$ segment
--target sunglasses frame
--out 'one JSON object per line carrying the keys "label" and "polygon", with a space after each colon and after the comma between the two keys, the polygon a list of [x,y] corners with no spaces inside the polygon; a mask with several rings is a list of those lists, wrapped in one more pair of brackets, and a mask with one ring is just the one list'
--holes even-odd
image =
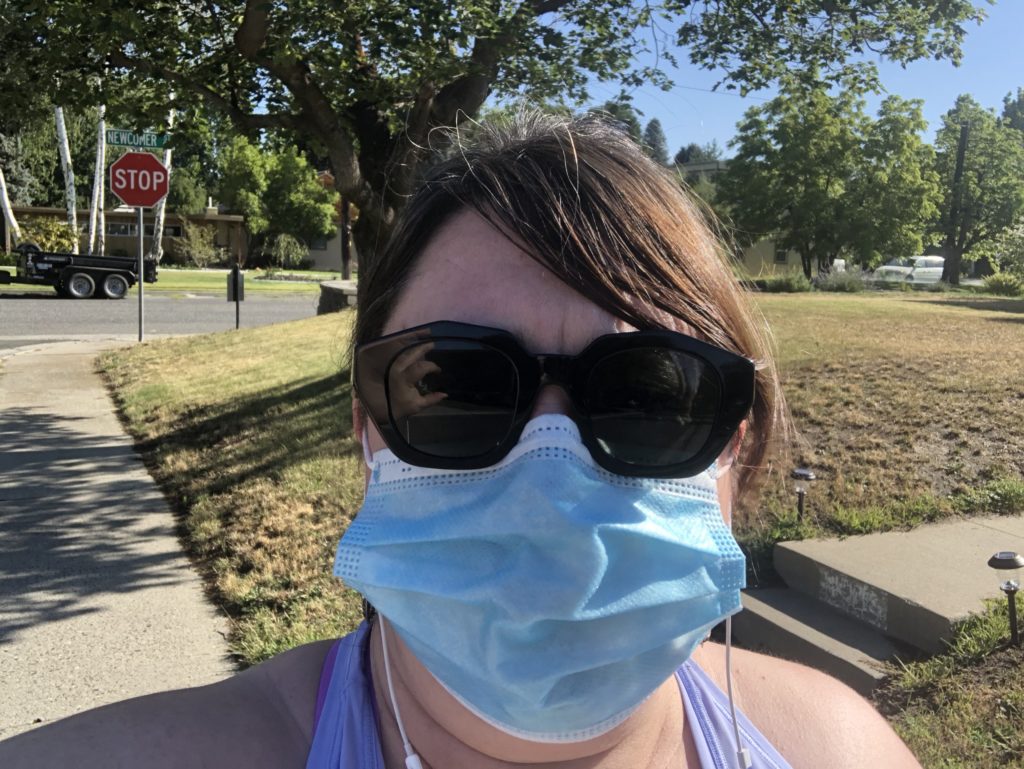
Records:
{"label": "sunglasses frame", "polygon": [[[441,320],[396,332],[355,347],[353,385],[357,396],[390,450],[403,462],[422,467],[459,470],[482,469],[498,463],[516,445],[542,388],[550,384],[560,385],[568,395],[582,441],[598,465],[614,474],[635,477],[666,478],[692,477],[708,468],[728,445],[754,401],[755,367],[751,360],[675,331],[661,330],[616,333],[599,336],[577,355],[543,354],[528,353],[512,333],[505,330],[459,322]],[[656,466],[627,463],[607,453],[598,442],[583,400],[587,379],[596,362],[618,351],[650,347],[685,353],[703,361],[718,379],[721,396],[710,433],[702,446],[688,461]],[[418,450],[405,441],[392,416],[387,389],[391,364],[404,350],[428,342],[441,340],[476,342],[495,349],[510,359],[519,378],[518,395],[512,421],[505,438],[490,451],[469,457],[441,457]]]}

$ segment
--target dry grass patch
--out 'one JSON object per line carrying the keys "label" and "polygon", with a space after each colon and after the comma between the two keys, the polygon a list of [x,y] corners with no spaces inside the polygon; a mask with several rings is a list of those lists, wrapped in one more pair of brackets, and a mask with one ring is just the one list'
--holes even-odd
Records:
{"label": "dry grass patch", "polygon": [[359,596],[341,586],[330,572],[335,546],[361,499],[361,453],[351,434],[351,396],[345,358],[351,315],[334,315],[272,327],[157,342],[106,355],[100,361],[122,411],[156,479],[181,510],[186,547],[208,576],[215,598],[233,618],[230,647],[247,665],[301,643],[341,635],[355,627],[361,617]]}
{"label": "dry grass patch", "polygon": [[[781,376],[799,435],[790,458],[783,461],[759,508],[761,520],[749,526],[746,535],[754,542],[769,543],[786,536],[859,533],[909,526],[955,514],[1024,513],[1024,378],[1020,375],[1024,351],[1024,301],[936,296],[807,294],[796,296],[763,296],[758,299],[778,341]],[[796,521],[794,491],[787,472],[794,466],[811,466],[820,479],[809,485],[805,521]]]}

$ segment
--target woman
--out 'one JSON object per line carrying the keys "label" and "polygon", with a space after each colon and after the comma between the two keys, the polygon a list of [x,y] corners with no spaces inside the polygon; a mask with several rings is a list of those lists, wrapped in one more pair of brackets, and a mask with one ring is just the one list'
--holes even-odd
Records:
{"label": "woman", "polygon": [[495,767],[916,767],[913,756],[869,705],[846,687],[805,667],[705,641],[710,628],[738,610],[744,563],[728,528],[736,494],[750,494],[784,409],[762,331],[700,217],[672,179],[616,130],[596,121],[533,116],[501,131],[485,130],[476,149],[463,148],[431,173],[408,205],[387,252],[361,276],[354,362],[354,427],[367,461],[367,501],[339,544],[334,572],[367,596],[369,621],[345,640],[303,646],[217,685],[147,697],[84,714],[0,744],[0,765],[344,767],[479,769]]}

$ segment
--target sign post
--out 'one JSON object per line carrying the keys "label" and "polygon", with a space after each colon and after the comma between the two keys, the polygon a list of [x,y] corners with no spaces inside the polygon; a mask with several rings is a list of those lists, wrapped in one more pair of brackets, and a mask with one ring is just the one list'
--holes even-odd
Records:
{"label": "sign post", "polygon": [[138,341],[144,341],[144,208],[152,208],[167,195],[169,186],[169,175],[167,169],[154,155],[144,152],[132,152],[124,155],[110,166],[111,190],[122,202],[137,209],[138,266],[137,279],[139,294],[139,316]]}

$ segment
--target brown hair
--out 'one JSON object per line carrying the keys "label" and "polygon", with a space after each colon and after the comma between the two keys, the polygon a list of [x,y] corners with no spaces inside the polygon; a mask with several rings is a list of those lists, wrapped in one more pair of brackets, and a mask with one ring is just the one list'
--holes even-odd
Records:
{"label": "brown hair", "polygon": [[748,494],[759,484],[752,483],[779,428],[784,428],[785,407],[767,340],[766,327],[732,274],[720,244],[676,177],[649,159],[619,128],[594,116],[572,118],[531,112],[502,123],[474,126],[472,144],[466,145],[456,133],[451,157],[432,167],[404,209],[388,247],[360,274],[354,344],[364,343],[380,335],[429,238],[457,211],[475,210],[568,285],[605,310],[641,329],[670,328],[683,321],[689,332],[713,344],[753,359],[757,365],[756,394],[738,459],[740,496]]}

